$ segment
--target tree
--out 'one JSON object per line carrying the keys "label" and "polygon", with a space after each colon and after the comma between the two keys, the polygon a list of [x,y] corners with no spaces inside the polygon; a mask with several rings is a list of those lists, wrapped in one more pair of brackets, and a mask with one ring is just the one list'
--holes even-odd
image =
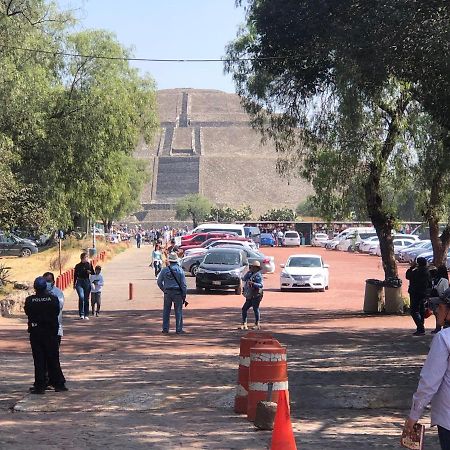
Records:
{"label": "tree", "polygon": [[238,221],[246,221],[251,219],[252,213],[251,207],[249,205],[245,205],[238,209],[227,206],[219,207],[213,207],[209,215],[206,219],[209,221],[216,221],[222,223],[230,223]]}
{"label": "tree", "polygon": [[261,215],[259,218],[260,221],[270,221],[268,222],[277,221],[294,221],[296,217],[295,211],[288,208],[283,208],[279,209],[272,209]]}
{"label": "tree", "polygon": [[412,83],[396,77],[388,71],[378,71],[368,47],[378,45],[379,55],[387,41],[378,36],[376,43],[372,31],[379,28],[380,20],[379,7],[386,15],[392,7],[383,8],[380,1],[370,3],[351,0],[339,2],[248,0],[247,5],[247,25],[228,48],[228,62],[225,68],[232,73],[244,106],[251,116],[254,126],[260,129],[264,138],[273,138],[282,160],[278,162],[278,170],[295,172],[312,182],[325,218],[331,218],[339,209],[351,214],[363,198],[366,213],[373,223],[379,237],[385,278],[397,276],[397,268],[393,252],[392,231],[397,220],[397,212],[387,196],[390,179],[402,180],[405,172],[402,162],[408,153],[407,134],[410,121],[415,119],[415,105],[412,100]]}
{"label": "tree", "polygon": [[191,217],[193,224],[194,228],[197,227],[198,223],[206,219],[211,212],[212,207],[212,203],[208,199],[204,197],[199,194],[190,194],[180,200],[176,204],[176,219],[181,220],[185,220]]}

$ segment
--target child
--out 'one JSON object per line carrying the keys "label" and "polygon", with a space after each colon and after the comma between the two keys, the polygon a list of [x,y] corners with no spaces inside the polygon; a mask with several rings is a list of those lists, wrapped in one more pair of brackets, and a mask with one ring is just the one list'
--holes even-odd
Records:
{"label": "child", "polygon": [[92,314],[94,317],[94,308],[95,310],[95,316],[99,316],[100,309],[101,305],[101,295],[102,287],[104,284],[103,276],[101,274],[101,266],[97,265],[95,268],[95,274],[90,276],[90,280],[92,284],[91,297],[91,302]]}

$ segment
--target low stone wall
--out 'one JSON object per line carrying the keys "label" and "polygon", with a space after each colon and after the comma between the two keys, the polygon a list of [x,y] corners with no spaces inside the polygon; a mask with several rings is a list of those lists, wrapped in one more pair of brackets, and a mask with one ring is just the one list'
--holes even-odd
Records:
{"label": "low stone wall", "polygon": [[11,316],[24,313],[24,306],[26,297],[35,293],[32,289],[28,290],[22,289],[20,290],[15,290],[5,298],[0,301],[0,316],[5,317],[11,317]]}

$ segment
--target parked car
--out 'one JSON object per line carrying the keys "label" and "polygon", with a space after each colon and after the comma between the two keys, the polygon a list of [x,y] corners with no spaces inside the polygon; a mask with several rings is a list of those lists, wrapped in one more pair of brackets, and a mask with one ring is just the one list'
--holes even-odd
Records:
{"label": "parked car", "polygon": [[418,256],[431,250],[432,250],[432,246],[431,241],[425,244],[425,245],[407,250],[406,250],[402,253],[403,255],[403,261],[409,263],[415,261]]}
{"label": "parked car", "polygon": [[400,262],[404,262],[405,260],[405,254],[412,250],[425,247],[430,242],[432,241],[429,240],[426,240],[422,241],[418,241],[410,243],[407,247],[404,248],[394,252],[396,260]]}
{"label": "parked car", "polygon": [[254,244],[260,245],[261,233],[259,227],[251,226],[246,226],[244,227],[245,237],[250,238],[256,243]]}
{"label": "parked car", "polygon": [[225,244],[235,244],[241,247],[256,249],[256,244],[251,240],[245,238],[233,237],[235,238],[219,239],[215,239],[204,247],[197,247],[186,249],[184,253],[185,256],[191,255],[197,253],[205,253],[209,249]]}
{"label": "parked car", "polygon": [[[425,258],[430,265],[433,261],[434,255],[433,251],[428,251],[428,252],[420,254],[419,256]],[[447,261],[449,260],[450,256],[450,248],[447,253]],[[448,263],[447,266],[448,268]],[[416,259],[417,261],[417,258]]]}
{"label": "parked car", "polygon": [[268,233],[262,233],[260,236],[260,246],[268,246],[273,247],[275,244],[275,240],[272,234]]}
{"label": "parked car", "polygon": [[[397,252],[401,249],[405,248],[411,244],[411,240],[403,239],[395,239],[393,240],[394,248],[394,255],[397,250]],[[381,252],[380,245],[378,245],[377,249],[376,247],[375,255],[377,256],[381,256]]]}
{"label": "parked car", "polygon": [[286,231],[283,236],[282,241],[282,245],[285,246],[300,246],[300,236],[298,232],[296,231]]}
{"label": "parked car", "polygon": [[36,243],[30,240],[21,238],[12,234],[0,233],[0,256],[15,256],[28,257],[33,254],[38,253],[38,248]]}
{"label": "parked car", "polygon": [[360,233],[355,231],[348,234],[342,239],[338,243],[336,246],[336,250],[343,251],[356,251],[356,245],[363,241],[372,237],[376,237],[376,232],[364,232]]}
{"label": "parked car", "polygon": [[196,287],[198,291],[214,289],[224,290],[229,289],[233,289],[236,295],[242,294],[242,278],[248,268],[248,264],[247,257],[244,251],[238,249],[224,248],[211,249],[207,252],[196,273]]}
{"label": "parked car", "polygon": [[379,240],[377,236],[373,236],[364,240],[360,243],[358,248],[359,252],[364,253],[369,253],[371,246],[376,245],[379,243]]}
{"label": "parked car", "polygon": [[325,291],[329,286],[329,266],[323,262],[321,255],[299,254],[289,256],[286,264],[281,264],[282,270],[283,269],[280,275],[280,290],[282,291],[288,289],[307,289]]}
{"label": "parked car", "polygon": [[214,238],[222,238],[236,236],[236,233],[226,232],[206,232],[204,233],[199,233],[191,235],[191,237],[187,238],[181,237],[181,247],[201,245],[201,244],[209,239]]}
{"label": "parked car", "polygon": [[317,247],[323,247],[325,246],[325,242],[329,239],[328,235],[325,233],[318,232],[317,234],[316,232],[311,240],[311,245]]}

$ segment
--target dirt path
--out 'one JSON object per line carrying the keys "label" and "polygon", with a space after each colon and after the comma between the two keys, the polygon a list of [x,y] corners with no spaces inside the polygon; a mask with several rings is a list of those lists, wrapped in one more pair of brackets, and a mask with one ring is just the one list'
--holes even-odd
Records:
{"label": "dirt path", "polygon": [[[233,294],[190,295],[190,304],[185,313],[186,336],[161,335],[161,294],[148,267],[149,247],[134,248],[118,256],[104,267],[105,284],[102,317],[85,322],[76,317],[77,302],[73,292],[67,292],[64,322],[65,328],[61,359],[70,390],[67,394],[48,393],[40,398],[25,394],[32,381],[32,361],[23,318],[4,319],[0,323],[0,449],[49,449],[53,448],[92,449],[100,447],[134,449],[265,449],[270,444],[270,433],[256,431],[246,419],[233,413],[232,409],[240,332],[236,330],[242,298]],[[364,316],[360,313],[365,278],[380,276],[379,260],[371,257],[311,249],[301,249],[311,253],[323,252],[331,268],[330,292],[322,293],[279,293],[278,274],[266,276],[266,293],[263,304],[263,322],[288,349],[289,377],[293,424],[299,449],[392,449],[398,446],[399,434],[431,337],[415,340],[410,335],[412,321],[409,317]],[[266,253],[275,256],[278,265],[293,251],[288,249],[267,249]],[[436,432],[432,429],[427,436],[427,448],[437,448]],[[135,300],[128,300],[128,282],[133,282]]]}

